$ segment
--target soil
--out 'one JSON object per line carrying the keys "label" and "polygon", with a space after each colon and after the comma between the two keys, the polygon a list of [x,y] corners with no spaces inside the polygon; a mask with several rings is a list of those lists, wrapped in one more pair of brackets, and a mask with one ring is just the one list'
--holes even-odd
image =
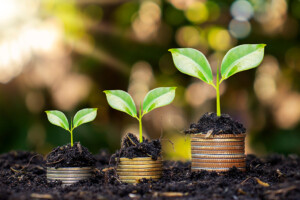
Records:
{"label": "soil", "polygon": [[189,129],[184,131],[185,134],[197,134],[201,133],[202,134],[206,134],[210,132],[210,134],[214,135],[225,134],[241,134],[246,132],[246,130],[243,125],[239,122],[235,120],[234,120],[227,114],[222,114],[218,117],[216,113],[205,113],[199,120],[197,123],[193,123],[191,124]]}
{"label": "soil", "polygon": [[300,199],[300,157],[296,155],[290,155],[286,157],[281,155],[273,155],[263,158],[259,158],[253,155],[247,155],[247,171],[243,173],[234,168],[228,172],[221,174],[206,171],[196,172],[191,172],[189,162],[182,162],[164,161],[163,176],[161,180],[154,182],[144,180],[135,185],[123,184],[119,181],[112,166],[109,166],[109,157],[106,151],[102,151],[95,156],[97,166],[91,179],[80,182],[66,187],[62,187],[60,182],[47,183],[43,157],[38,154],[30,152],[12,152],[0,155],[0,200],[5,199],[13,200],[42,199],[86,200],[93,199],[105,199],[109,200],[128,199],[162,199],[205,200],[209,199],[228,200],[249,200],[270,199],[275,200],[279,199],[290,200],[295,200]]}
{"label": "soil", "polygon": [[115,155],[114,153],[111,160],[114,161],[116,157],[117,158],[124,157],[128,158],[143,157],[150,157],[154,160],[158,160],[156,159],[161,156],[161,143],[159,139],[149,141],[149,140],[143,137],[143,141],[141,144],[138,139],[134,134],[130,133],[129,133],[124,136],[122,140],[121,149],[116,151]]}
{"label": "soil", "polygon": [[57,168],[62,167],[86,167],[95,166],[96,161],[92,154],[89,152],[87,148],[83,146],[78,142],[75,142],[72,148],[70,144],[64,146],[60,146],[55,148],[47,155],[46,162],[46,166],[49,167],[53,167]]}

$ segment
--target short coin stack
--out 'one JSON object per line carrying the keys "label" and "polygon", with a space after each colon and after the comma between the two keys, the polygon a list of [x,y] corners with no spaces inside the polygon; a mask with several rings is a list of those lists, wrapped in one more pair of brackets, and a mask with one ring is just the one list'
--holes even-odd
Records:
{"label": "short coin stack", "polygon": [[245,153],[245,138],[246,134],[229,134],[215,135],[211,135],[211,137],[206,137],[206,134],[191,134],[191,143],[192,165],[192,171],[197,171],[202,170],[222,172],[227,171],[234,166],[238,168],[239,170],[244,171],[246,170]]}
{"label": "short coin stack", "polygon": [[61,168],[47,167],[47,177],[48,181],[56,181],[54,180],[62,181],[62,184],[63,186],[70,185],[77,182],[81,180],[87,179],[91,177],[91,175],[93,168],[91,167],[63,167]]}
{"label": "short coin stack", "polygon": [[131,159],[127,158],[120,158],[120,162],[118,163],[117,172],[118,175],[121,181],[127,183],[137,183],[139,180],[144,178],[147,179],[157,180],[161,178],[162,174],[162,160],[163,159],[159,158],[153,161],[151,157],[139,157]]}

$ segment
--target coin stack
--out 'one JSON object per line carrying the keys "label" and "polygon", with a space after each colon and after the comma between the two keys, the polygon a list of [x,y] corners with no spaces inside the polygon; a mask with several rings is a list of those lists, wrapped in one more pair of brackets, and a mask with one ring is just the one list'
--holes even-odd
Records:
{"label": "coin stack", "polygon": [[81,167],[83,168],[77,167],[65,167],[61,168],[47,167],[47,177],[48,181],[56,181],[54,180],[62,181],[62,185],[65,186],[70,185],[77,182],[81,180],[87,179],[91,177],[91,173],[93,169],[92,167]]}
{"label": "coin stack", "polygon": [[196,171],[203,170],[221,172],[227,171],[234,166],[238,168],[239,170],[244,171],[246,170],[245,147],[245,138],[246,134],[231,134],[213,135],[210,137],[206,137],[206,134],[191,134],[191,143],[192,165],[192,171]]}
{"label": "coin stack", "polygon": [[139,157],[131,159],[127,158],[120,158],[120,162],[118,163],[117,172],[117,173],[119,177],[122,182],[131,183],[137,183],[139,180],[144,178],[147,179],[157,180],[161,178],[162,174],[162,160],[163,159],[159,158],[153,161],[151,157]]}

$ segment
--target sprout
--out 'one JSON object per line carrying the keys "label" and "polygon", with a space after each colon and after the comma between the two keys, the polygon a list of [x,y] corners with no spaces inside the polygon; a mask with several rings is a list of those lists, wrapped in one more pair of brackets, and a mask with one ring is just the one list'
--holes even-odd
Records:
{"label": "sprout", "polygon": [[49,111],[45,111],[47,115],[49,122],[57,126],[61,127],[66,130],[70,132],[71,140],[71,147],[73,147],[73,130],[79,126],[85,123],[91,122],[92,121],[96,118],[97,112],[97,108],[88,108],[80,110],[76,113],[73,120],[71,118],[71,126],[69,126],[69,124],[68,120],[65,115],[61,111],[53,110]]}
{"label": "sprout", "polygon": [[106,95],[107,100],[110,106],[115,109],[126,113],[137,119],[139,122],[139,139],[141,144],[143,142],[142,129],[142,117],[149,112],[155,109],[156,108],[164,106],[170,104],[173,100],[175,96],[175,87],[160,87],[149,91],[144,99],[143,104],[140,105],[139,114],[138,116],[137,113],[136,106],[132,98],[127,92],[120,90],[105,90],[104,92]]}
{"label": "sprout", "polygon": [[219,86],[222,81],[239,72],[254,68],[258,66],[261,63],[264,56],[264,50],[265,44],[244,44],[231,49],[227,53],[224,57],[221,66],[221,81],[219,78],[219,65],[217,68],[216,80],[216,84],[213,83],[213,77],[211,68],[205,56],[199,51],[195,49],[189,48],[180,48],[168,49],[172,54],[173,60],[176,67],[179,71],[185,74],[198,78],[203,81],[213,86],[216,90],[216,100],[217,116],[221,116]]}

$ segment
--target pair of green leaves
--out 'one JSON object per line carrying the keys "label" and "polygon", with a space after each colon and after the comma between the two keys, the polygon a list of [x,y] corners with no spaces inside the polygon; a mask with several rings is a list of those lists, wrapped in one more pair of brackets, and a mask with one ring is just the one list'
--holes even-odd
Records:
{"label": "pair of green leaves", "polygon": [[96,118],[97,112],[97,108],[87,108],[79,111],[75,114],[73,121],[73,123],[71,123],[71,128],[70,126],[67,118],[63,112],[55,110],[47,111],[46,112],[49,122],[64,129],[68,131],[70,131],[79,126],[85,123],[91,122],[92,121]]}
{"label": "pair of green leaves", "polygon": [[[221,71],[222,81],[237,73],[243,71],[253,68],[257,67],[262,61],[264,54],[264,50],[265,44],[244,44],[231,49],[227,53],[224,57],[221,66]],[[189,48],[178,48],[176,49],[170,49],[176,68],[181,72],[197,78],[209,84],[213,85],[213,77],[211,68],[205,56],[199,51],[195,49]]]}
{"label": "pair of green leaves", "polygon": [[[173,100],[175,96],[175,91],[176,87],[160,87],[149,91],[144,99],[142,109],[143,107],[143,115],[151,111],[156,108],[164,106],[170,104]],[[136,106],[132,98],[127,92],[120,90],[107,90],[103,92],[106,94],[107,100],[110,106],[115,109],[126,113],[130,115],[135,118],[137,118],[137,111]]]}

